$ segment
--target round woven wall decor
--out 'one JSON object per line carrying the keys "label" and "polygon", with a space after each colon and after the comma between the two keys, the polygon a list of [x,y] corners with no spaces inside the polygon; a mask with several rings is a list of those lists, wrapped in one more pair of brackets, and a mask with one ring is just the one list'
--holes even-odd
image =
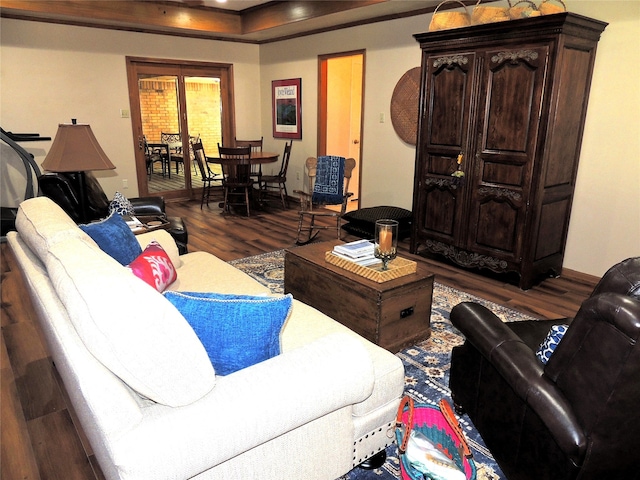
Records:
{"label": "round woven wall decor", "polygon": [[402,140],[412,145],[416,145],[417,139],[418,112],[419,106],[420,67],[415,67],[406,72],[398,82],[394,89],[391,101],[391,120],[395,131]]}

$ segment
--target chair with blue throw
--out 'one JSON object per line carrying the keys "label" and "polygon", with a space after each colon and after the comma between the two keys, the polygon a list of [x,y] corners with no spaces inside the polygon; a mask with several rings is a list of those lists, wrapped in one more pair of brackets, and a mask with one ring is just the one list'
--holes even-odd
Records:
{"label": "chair with blue throw", "polygon": [[[321,230],[336,228],[337,239],[341,234],[341,220],[346,211],[349,198],[354,194],[349,191],[349,182],[356,163],[354,159],[335,156],[322,156],[317,158],[309,157],[306,162],[306,167],[308,175],[308,191],[296,190],[301,202],[296,244],[301,245],[309,243],[314,240]],[[336,224],[330,225],[316,223],[317,217],[334,219]],[[341,206],[335,210],[324,208],[327,206]]]}

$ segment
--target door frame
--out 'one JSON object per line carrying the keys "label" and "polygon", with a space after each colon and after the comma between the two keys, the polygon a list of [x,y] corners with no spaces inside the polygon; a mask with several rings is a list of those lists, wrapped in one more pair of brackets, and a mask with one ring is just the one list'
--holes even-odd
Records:
{"label": "door frame", "polygon": [[[135,158],[137,182],[140,197],[148,195],[147,173],[143,143],[142,117],[139,100],[138,74],[140,69],[149,69],[154,70],[178,77],[179,101],[179,116],[180,132],[188,132],[188,114],[186,106],[186,97],[184,93],[184,78],[196,76],[209,77],[219,76],[221,78],[222,130],[223,139],[235,138],[235,114],[233,64],[143,57],[136,57],[126,56],[126,65]],[[185,157],[185,180],[187,184],[183,190],[172,191],[163,193],[164,198],[193,198],[196,192],[190,185],[190,159]],[[183,135],[183,152],[189,152],[188,136]]]}
{"label": "door frame", "polygon": [[327,124],[328,74],[327,69],[329,60],[337,58],[361,55],[362,59],[361,98],[360,113],[359,152],[359,156],[357,168],[358,174],[358,191],[355,196],[359,207],[361,196],[362,172],[363,142],[364,128],[364,109],[366,66],[366,49],[318,55],[318,104],[317,108],[318,114],[317,149],[317,156],[327,155]]}

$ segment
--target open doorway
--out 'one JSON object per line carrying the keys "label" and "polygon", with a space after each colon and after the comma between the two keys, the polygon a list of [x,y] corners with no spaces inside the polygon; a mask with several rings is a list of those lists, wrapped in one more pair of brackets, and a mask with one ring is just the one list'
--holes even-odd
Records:
{"label": "open doorway", "polygon": [[349,203],[347,211],[359,209],[360,194],[362,137],[365,51],[356,51],[319,56],[318,155],[336,155],[356,159],[356,164],[350,184],[350,189],[354,194]]}
{"label": "open doorway", "polygon": [[217,156],[217,144],[235,137],[234,125],[232,75],[231,65],[132,58],[127,58],[127,64],[133,133],[136,144],[136,168],[140,195],[161,195],[167,198],[178,198],[193,197],[202,187],[202,181],[195,166],[191,145],[192,141],[201,140],[208,156]]}

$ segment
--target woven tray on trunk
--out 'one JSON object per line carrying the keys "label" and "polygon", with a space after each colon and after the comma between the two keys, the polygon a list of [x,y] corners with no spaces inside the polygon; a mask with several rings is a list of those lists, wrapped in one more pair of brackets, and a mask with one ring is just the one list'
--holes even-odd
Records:
{"label": "woven tray on trunk", "polygon": [[388,270],[382,271],[382,265],[368,267],[359,265],[351,261],[339,257],[328,251],[325,255],[325,260],[330,263],[351,272],[368,279],[380,283],[391,280],[396,279],[409,274],[416,273],[417,269],[417,263],[413,261],[398,257],[388,263]]}

